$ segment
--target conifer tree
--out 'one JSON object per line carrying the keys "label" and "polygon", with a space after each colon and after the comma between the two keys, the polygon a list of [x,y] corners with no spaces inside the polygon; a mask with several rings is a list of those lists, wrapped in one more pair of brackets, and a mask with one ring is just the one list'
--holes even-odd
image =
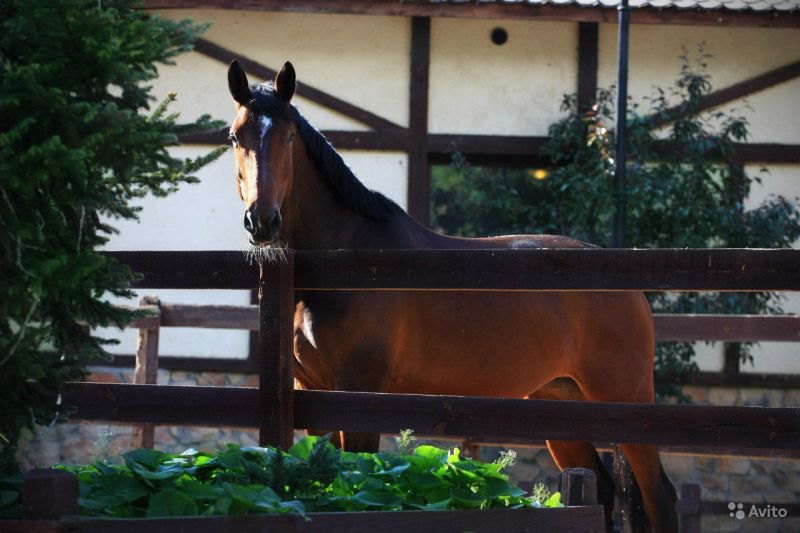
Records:
{"label": "conifer tree", "polygon": [[110,342],[90,334],[93,327],[124,324],[131,316],[103,301],[106,295],[131,295],[127,288],[135,274],[97,251],[115,231],[108,220],[137,218],[137,210],[130,202],[149,193],[160,197],[176,190],[179,185],[196,181],[195,172],[220,155],[219,149],[194,159],[177,159],[167,150],[178,143],[178,133],[210,129],[219,126],[206,115],[191,124],[178,126],[176,114],[168,114],[168,105],[175,95],[154,95],[148,83],[157,76],[157,64],[169,64],[174,57],[186,51],[205,27],[189,21],[167,21],[144,11],[130,0],[0,0],[0,301],[0,475],[18,468],[13,454],[22,428],[63,420],[69,407],[59,404],[64,383],[84,377],[86,364],[106,357],[104,345]]}

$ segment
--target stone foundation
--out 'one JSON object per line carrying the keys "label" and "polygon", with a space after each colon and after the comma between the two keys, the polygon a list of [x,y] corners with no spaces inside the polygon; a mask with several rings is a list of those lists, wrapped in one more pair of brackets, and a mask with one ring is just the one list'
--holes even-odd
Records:
{"label": "stone foundation", "polygon": [[[678,491],[682,483],[696,483],[701,486],[703,500],[727,502],[760,502],[779,507],[783,503],[800,502],[800,460],[771,459],[725,456],[696,456],[662,453],[664,468]],[[41,427],[36,435],[26,435],[20,446],[20,459],[24,468],[57,464],[81,464],[123,453],[131,448],[131,426],[125,426],[82,422]],[[155,448],[172,452],[180,452],[188,448],[210,451],[223,448],[228,442],[250,447],[258,444],[258,430],[173,427],[157,427],[155,431]],[[800,390],[760,389],[739,389],[688,386],[683,389],[698,404],[800,407]],[[552,490],[556,490],[559,471],[545,448],[518,448],[517,463],[506,472],[516,481],[544,483]],[[800,532],[800,516],[777,519],[746,517],[741,520],[725,515],[703,517],[703,529],[709,531]],[[161,369],[158,374],[158,384],[257,387],[257,375],[169,371]],[[101,382],[132,382],[132,370],[97,368],[90,380]],[[483,447],[480,458],[491,461],[495,459],[503,448]],[[396,449],[396,438],[386,435],[382,440],[381,449]],[[453,446],[453,442],[443,442],[444,446]]]}

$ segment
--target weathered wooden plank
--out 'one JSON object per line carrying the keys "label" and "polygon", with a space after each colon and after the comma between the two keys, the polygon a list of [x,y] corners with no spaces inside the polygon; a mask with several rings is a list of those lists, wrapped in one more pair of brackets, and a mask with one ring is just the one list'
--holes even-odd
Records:
{"label": "weathered wooden plank", "polygon": [[514,438],[535,438],[700,446],[732,446],[787,449],[800,449],[800,408],[727,407],[686,405],[640,404],[475,398],[447,396],[404,395],[308,391],[296,391],[295,418],[298,427],[334,427],[347,431],[376,431],[392,434],[411,427],[418,434],[469,437],[479,440]]}
{"label": "weathered wooden plank", "polygon": [[[502,509],[439,511],[374,511],[343,513],[311,513],[305,517],[290,514],[278,515],[221,516],[123,519],[65,519],[60,522],[61,528],[46,531],[65,531],[85,533],[114,533],[146,531],[150,533],[192,533],[202,531],[214,531],[244,533],[260,533],[266,531],[278,531],[282,533],[305,532],[350,533],[358,531],[384,533],[406,533],[410,531],[433,531],[444,533],[459,533],[467,531],[495,532],[500,533],[571,532],[602,533],[603,529],[603,509],[599,505],[552,509],[522,509],[508,510]],[[19,529],[14,531],[34,531],[37,522],[27,522],[28,529]]]}
{"label": "weathered wooden plank", "polygon": [[[134,384],[148,384],[153,385],[157,384],[160,326],[153,327],[139,328],[137,342],[136,361],[133,380]],[[146,423],[134,428],[132,435],[132,441],[137,448],[153,448],[155,427],[153,424]],[[154,296],[145,296],[140,299],[140,306],[160,308],[160,300]]]}
{"label": "weathered wooden plank", "polygon": [[[375,131],[358,131],[324,130],[323,134],[331,144],[338,149],[405,151],[409,145],[407,130],[403,128]],[[226,126],[217,130],[205,132],[188,133],[179,135],[180,142],[186,144],[220,145],[228,143],[229,126]]]}
{"label": "weathered wooden plank", "polygon": [[[657,341],[683,341],[706,340],[743,342],[772,341],[781,341],[794,342],[800,341],[800,315],[748,315],[684,314],[654,314]],[[161,327],[182,327],[228,329],[258,330],[258,307],[254,305],[246,306],[219,305],[161,304]],[[151,319],[136,320],[130,327],[146,328],[151,329],[160,322],[157,318]]]}
{"label": "weathered wooden plank", "polygon": [[746,387],[791,389],[800,388],[800,375],[796,374],[770,374],[743,372],[731,374],[727,374],[719,372],[697,372],[684,377],[672,380],[672,383],[684,385],[691,385],[729,387]]}
{"label": "weathered wooden plank", "polygon": [[505,250],[436,250],[416,251],[394,250],[298,252],[296,260],[296,278],[298,290],[323,290],[333,287],[370,290],[387,289],[456,290],[463,288],[475,290],[646,290],[669,291],[702,290],[734,291],[751,290],[800,290],[800,250],[702,249],[559,249]]}
{"label": "weathered wooden plank", "polygon": [[292,446],[294,425],[293,412],[294,405],[293,348],[294,331],[293,322],[295,311],[294,276],[294,253],[288,252],[284,261],[262,264],[261,269],[259,289],[259,339],[257,352],[255,358],[259,365],[259,382],[260,442],[261,446],[270,445],[286,450]]}
{"label": "weathered wooden plank", "polygon": [[800,341],[800,315],[744,315],[654,314],[657,341],[683,341],[708,340],[745,342],[768,341]]}
{"label": "weathered wooden plank", "polygon": [[157,289],[163,288],[182,289],[256,289],[258,285],[258,265],[249,264],[242,251],[208,251],[194,252],[172,251],[113,251],[105,254],[130,267],[133,271],[143,275],[143,280],[133,283],[133,287]]}
{"label": "weathered wooden plank", "polygon": [[132,423],[148,422],[164,425],[227,427],[244,427],[255,428],[259,426],[258,405],[259,393],[257,388],[218,387],[198,387],[163,385],[146,385],[91,383],[72,383],[63,396],[63,403],[78,408],[71,416],[76,420],[99,420]]}
{"label": "weathered wooden plank", "polygon": [[[714,446],[800,450],[800,408],[777,408],[583,402],[341,392],[294,391],[294,419],[296,428],[337,428],[342,430],[393,433],[410,428],[418,434],[470,438],[476,441],[502,441],[506,439],[537,439],[580,440],[709,447]],[[65,393],[64,404],[77,406],[76,419],[127,422],[148,421],[161,424],[254,427],[258,425],[257,390],[213,387],[189,387],[79,383]]]}
{"label": "weathered wooden plank", "polygon": [[258,331],[258,305],[241,306],[224,305],[161,304],[161,327],[182,327],[228,329],[240,329]]}
{"label": "weathered wooden plank", "polygon": [[681,515],[680,528],[681,533],[699,533],[702,531],[701,526],[701,487],[696,484],[683,484],[681,487],[681,498],[678,503],[677,508],[678,513]]}

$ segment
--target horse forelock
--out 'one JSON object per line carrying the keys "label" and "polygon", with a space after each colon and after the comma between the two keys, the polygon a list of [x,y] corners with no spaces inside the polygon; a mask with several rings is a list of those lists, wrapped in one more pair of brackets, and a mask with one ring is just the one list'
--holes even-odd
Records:
{"label": "horse forelock", "polygon": [[300,137],[304,143],[307,152],[318,172],[327,180],[338,200],[349,208],[367,217],[380,221],[386,220],[393,214],[402,210],[397,204],[382,194],[366,187],[351,170],[323,134],[307,121],[296,108],[277,97],[273,83],[267,82],[251,88],[252,98],[248,105],[254,112],[265,114],[272,118],[277,118],[293,122],[296,126]]}

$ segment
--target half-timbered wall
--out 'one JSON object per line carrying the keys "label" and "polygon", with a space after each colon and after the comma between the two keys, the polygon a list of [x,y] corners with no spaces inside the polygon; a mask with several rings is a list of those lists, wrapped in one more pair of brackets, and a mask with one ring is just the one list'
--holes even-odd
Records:
{"label": "half-timbered wall", "polygon": [[[560,117],[561,95],[582,89],[582,94],[612,84],[616,75],[616,24],[589,22],[417,17],[223,10],[164,10],[162,16],[214,22],[197,51],[179,57],[175,66],[161,67],[154,94],[179,93],[175,108],[188,120],[204,113],[229,121],[233,110],[226,83],[227,61],[233,56],[251,61],[245,67],[254,82],[291,59],[306,90],[299,89],[294,103],[309,120],[329,135],[346,160],[367,185],[385,193],[418,218],[426,218],[430,162],[444,162],[452,149],[480,155],[485,161],[541,162],[534,152],[547,133],[547,126]],[[703,41],[716,92],[712,104],[743,110],[750,122],[754,146],[742,147],[743,161],[754,173],[763,166],[771,172],[751,195],[750,204],[770,193],[799,196],[800,177],[800,29],[636,24],[631,27],[630,94],[639,101],[656,86],[667,86],[677,79],[683,47],[693,51]],[[122,233],[111,241],[109,249],[237,249],[246,244],[241,222],[242,207],[234,190],[231,157],[227,154],[200,173],[201,184],[185,186],[174,197],[144,200],[141,224],[117,223]],[[163,355],[245,356],[248,346],[247,333],[215,333],[204,338],[197,332],[172,333],[161,340]],[[758,370],[800,373],[800,362],[795,344],[764,344],[770,355],[756,358]],[[250,294],[187,294],[165,290],[160,300],[242,304],[250,302]],[[191,139],[178,153],[195,153],[224,140],[223,134]],[[701,363],[706,369],[719,369],[722,360],[717,350],[705,351]],[[495,45],[489,37],[496,26],[507,30],[507,43]],[[131,354],[135,341],[129,336],[117,351]],[[790,303],[791,311],[800,312],[800,303]]]}

